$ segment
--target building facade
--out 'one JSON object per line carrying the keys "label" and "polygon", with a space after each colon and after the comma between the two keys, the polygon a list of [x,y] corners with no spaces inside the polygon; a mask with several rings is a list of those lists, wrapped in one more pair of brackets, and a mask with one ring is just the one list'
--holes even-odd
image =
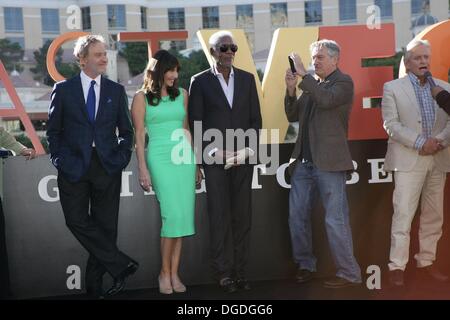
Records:
{"label": "building facade", "polygon": [[176,42],[171,45],[181,50],[199,46],[195,34],[197,30],[207,28],[217,28],[224,29],[241,28],[245,30],[252,48],[255,53],[265,50],[270,46],[273,31],[280,27],[296,27],[326,25],[366,24],[376,12],[368,9],[372,5],[378,5],[382,23],[394,22],[396,27],[396,45],[398,50],[404,47],[412,37],[411,23],[421,14],[424,2],[428,3],[431,16],[440,21],[449,19],[449,1],[445,0],[294,0],[287,1],[273,0],[229,0],[225,1],[209,0],[38,0],[17,0],[13,2],[9,0],[0,0],[0,38],[7,38],[20,44],[25,49],[34,50],[42,46],[44,42],[68,31],[73,31],[74,25],[67,22],[73,14],[73,5],[81,8],[81,16],[78,25],[79,29],[108,36],[112,47],[119,31],[147,31],[188,30],[189,36],[186,42]]}

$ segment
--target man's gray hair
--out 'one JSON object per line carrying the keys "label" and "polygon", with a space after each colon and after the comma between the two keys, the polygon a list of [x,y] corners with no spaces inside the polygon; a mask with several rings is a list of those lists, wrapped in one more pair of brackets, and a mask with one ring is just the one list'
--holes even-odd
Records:
{"label": "man's gray hair", "polygon": [[410,58],[412,54],[412,50],[417,47],[422,45],[430,49],[431,51],[431,47],[430,44],[428,40],[413,40],[409,42],[406,47],[406,51],[404,57],[404,61],[406,61]]}
{"label": "man's gray hair", "polygon": [[235,41],[234,40],[233,34],[229,31],[225,30],[221,30],[221,31],[216,32],[210,36],[209,40],[209,44],[211,48],[216,48],[222,38],[227,37],[231,38],[234,44]]}
{"label": "man's gray hair", "polygon": [[318,41],[314,42],[310,45],[310,50],[311,54],[312,54],[314,50],[319,50],[324,47],[326,48],[330,57],[338,57],[339,59],[340,51],[340,47],[336,41],[325,39],[323,39]]}
{"label": "man's gray hair", "polygon": [[76,41],[73,53],[75,57],[79,60],[87,56],[90,45],[91,45],[98,42],[105,44],[105,42],[104,38],[100,35],[87,35],[81,37]]}

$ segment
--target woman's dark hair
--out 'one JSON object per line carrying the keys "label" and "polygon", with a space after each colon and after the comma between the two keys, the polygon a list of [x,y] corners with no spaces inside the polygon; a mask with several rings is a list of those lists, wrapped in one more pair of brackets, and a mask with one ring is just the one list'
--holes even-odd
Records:
{"label": "woman's dark hair", "polygon": [[[157,60],[156,64],[152,61],[149,62],[145,70],[143,87],[141,89],[146,95],[148,103],[153,106],[158,105],[161,99],[161,91],[164,80],[164,76],[167,71],[175,70],[179,71],[180,69],[179,63],[177,58],[165,50],[158,50],[153,57],[153,58]],[[172,102],[180,93],[178,86],[178,78],[174,83],[172,87],[167,87],[167,91]]]}

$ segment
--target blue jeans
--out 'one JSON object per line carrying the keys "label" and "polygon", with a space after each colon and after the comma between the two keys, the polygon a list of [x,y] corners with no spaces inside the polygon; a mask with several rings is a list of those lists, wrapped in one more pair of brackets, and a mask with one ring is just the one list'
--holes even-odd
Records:
{"label": "blue jeans", "polygon": [[325,218],[326,230],[331,251],[337,270],[336,275],[352,282],[361,282],[361,270],[353,254],[352,236],[349,221],[349,212],[346,193],[346,175],[344,171],[337,172],[321,171],[310,162],[305,163],[298,163],[291,178],[291,188],[289,200],[289,223],[294,259],[300,269],[306,269],[312,272],[316,271],[316,258],[313,253],[312,246],[311,216],[315,197],[318,191],[325,209]]}

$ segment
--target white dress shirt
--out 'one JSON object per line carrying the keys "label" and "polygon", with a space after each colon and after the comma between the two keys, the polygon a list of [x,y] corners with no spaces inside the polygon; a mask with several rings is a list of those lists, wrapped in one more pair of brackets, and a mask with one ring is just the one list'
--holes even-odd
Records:
{"label": "white dress shirt", "polygon": [[[234,70],[232,66],[229,76],[228,85],[223,76],[217,69],[217,65],[213,65],[212,72],[218,79],[229,104],[230,109],[233,105],[234,91]],[[232,158],[227,159],[230,163],[224,167],[228,170],[232,165],[235,159],[240,163],[244,163],[245,159],[254,154],[253,150],[249,148],[245,148],[238,151],[238,155]],[[211,150],[208,154],[212,158],[214,155],[219,149],[216,147]]]}
{"label": "white dress shirt", "polygon": [[[223,91],[226,97],[229,104],[229,107],[232,108],[234,95],[234,71],[232,66],[231,69],[229,77],[228,84],[226,82],[222,74],[217,70],[217,66],[215,65],[214,65],[211,70],[211,71],[218,79],[221,85]],[[219,150],[218,148],[214,148],[207,154],[211,157]]]}
{"label": "white dress shirt", "polygon": [[217,70],[217,66],[215,64],[212,69],[212,72],[218,79],[229,104],[229,105],[231,109],[233,105],[234,91],[234,71],[232,66],[231,69],[229,76],[228,85],[226,82],[222,74]]}
{"label": "white dress shirt", "polygon": [[95,117],[96,117],[99,105],[100,94],[101,76],[102,75],[99,75],[94,79],[93,79],[88,76],[82,71],[81,71],[80,75],[83,92],[85,101],[85,103],[87,102],[87,98],[91,83],[92,79],[96,81],[96,85],[95,83],[94,88],[96,98],[95,107]]}

